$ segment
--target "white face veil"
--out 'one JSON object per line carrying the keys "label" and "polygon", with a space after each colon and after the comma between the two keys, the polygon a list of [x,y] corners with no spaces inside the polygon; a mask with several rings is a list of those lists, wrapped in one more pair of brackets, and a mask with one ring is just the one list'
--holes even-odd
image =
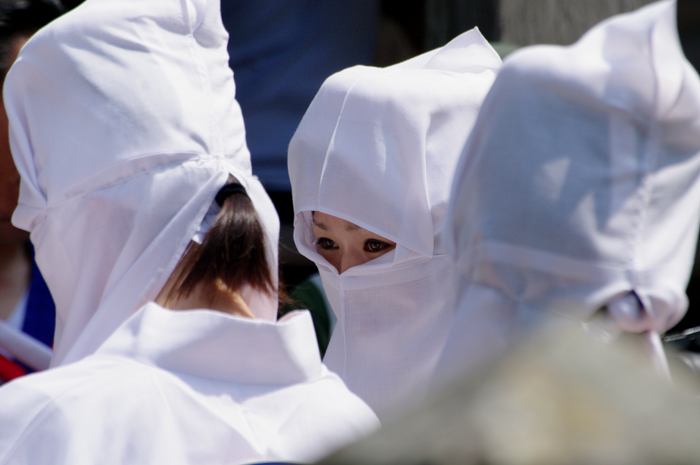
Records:
{"label": "white face veil", "polygon": [[[325,289],[338,321],[323,362],[342,377],[350,389],[364,399],[382,417],[411,401],[419,401],[426,389],[446,336],[454,311],[444,306],[444,295],[452,292],[454,269],[439,240],[439,229],[444,217],[453,172],[479,108],[501,64],[499,57],[477,30],[468,31],[442,48],[389,68],[353,67],[335,74],[325,82],[309,108],[289,146],[289,165],[295,211],[295,241],[300,252],[318,265]],[[339,217],[397,243],[395,250],[365,264],[351,268],[339,276],[338,271],[316,252],[311,212],[318,211]]]}
{"label": "white face veil", "polygon": [[[246,188],[265,228],[270,268],[277,270],[278,218],[260,183],[252,175],[242,119],[226,51],[227,35],[220,18],[219,0],[90,0],[38,32],[25,46],[6,79],[4,98],[10,123],[12,152],[22,179],[19,202],[12,223],[31,232],[37,262],[55,299],[57,311],[54,365],[75,361],[93,352],[140,305],[155,298],[198,229],[217,192],[232,173]],[[246,291],[245,297],[258,319],[275,320],[277,300]]]}
{"label": "white face veil", "polygon": [[536,322],[581,323],[603,306],[619,330],[646,334],[656,350],[657,362],[664,363],[657,335],[673,326],[687,310],[685,290],[693,262],[700,209],[700,79],[682,52],[676,30],[675,2],[663,1],[601,23],[570,47],[539,46],[522,50],[509,57],[485,101],[466,150],[457,169],[445,231],[446,247],[456,260],[460,277],[457,315],[435,377],[445,382],[468,370],[505,347],[514,336]]}

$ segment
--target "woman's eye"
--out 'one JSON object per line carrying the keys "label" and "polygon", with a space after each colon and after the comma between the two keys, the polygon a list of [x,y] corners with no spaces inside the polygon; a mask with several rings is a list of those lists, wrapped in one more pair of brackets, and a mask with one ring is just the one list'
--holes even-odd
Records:
{"label": "woman's eye", "polygon": [[375,253],[380,252],[392,246],[385,242],[373,239],[370,239],[365,242],[364,250],[368,252]]}
{"label": "woman's eye", "polygon": [[317,240],[317,246],[321,248],[322,249],[328,250],[338,248],[337,244],[332,240],[331,239],[322,237]]}

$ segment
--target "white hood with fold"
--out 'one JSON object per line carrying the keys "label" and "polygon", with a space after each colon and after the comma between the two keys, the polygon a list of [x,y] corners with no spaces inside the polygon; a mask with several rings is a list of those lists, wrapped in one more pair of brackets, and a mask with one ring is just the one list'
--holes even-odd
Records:
{"label": "white hood with fold", "polygon": [[[446,337],[454,309],[444,306],[444,296],[453,292],[454,268],[439,239],[440,228],[445,214],[453,172],[481,104],[501,65],[500,58],[476,29],[455,39],[444,47],[385,69],[359,66],[340,71],[325,82],[309,108],[289,146],[289,166],[295,210],[295,241],[300,252],[318,265],[323,284],[338,321],[323,362],[342,377],[350,389],[368,403],[383,419],[423,397]],[[341,274],[317,253],[311,217],[314,210],[339,217],[397,243],[396,249],[370,262],[352,268]]]}
{"label": "white hood with fold", "polygon": [[[19,205],[13,216],[13,224],[31,232],[37,262],[56,302],[57,322],[53,365],[69,363],[90,354],[141,305],[157,296],[203,219],[218,190],[232,173],[246,188],[265,227],[271,270],[277,270],[278,218],[260,183],[252,174],[241,111],[235,99],[235,85],[228,65],[227,34],[221,22],[219,0],[90,0],[41,30],[26,44],[6,78],[4,100],[9,118],[13,155],[22,178]],[[276,299],[254,294],[246,297],[257,318],[276,319]]]}
{"label": "white hood with fold", "polygon": [[571,47],[535,46],[510,55],[485,101],[456,174],[445,231],[446,247],[456,260],[460,275],[457,316],[435,376],[445,381],[467,372],[501,350],[529,327],[547,320],[567,325],[585,321],[603,307],[618,330],[646,334],[662,370],[664,361],[658,336],[679,321],[688,307],[685,291],[694,258],[700,213],[700,78],[684,56],[677,35],[675,1],[662,1],[628,14],[616,16],[597,25]]}

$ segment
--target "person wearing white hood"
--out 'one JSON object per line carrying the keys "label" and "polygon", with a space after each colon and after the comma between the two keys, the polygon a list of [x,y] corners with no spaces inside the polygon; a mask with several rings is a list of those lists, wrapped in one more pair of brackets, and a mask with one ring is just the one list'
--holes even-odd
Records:
{"label": "person wearing white hood", "polygon": [[543,324],[570,326],[594,321],[613,333],[639,333],[652,363],[661,374],[667,376],[666,358],[658,336],[678,322],[687,310],[685,289],[692,268],[700,215],[700,78],[683,54],[676,27],[676,1],[662,1],[600,23],[570,47],[536,46],[521,50],[509,57],[486,99],[457,170],[444,234],[446,247],[456,261],[462,283],[456,297],[458,312],[436,372],[436,389],[471,372],[510,345],[514,339]]}
{"label": "person wearing white hood", "polygon": [[309,312],[299,312],[277,323],[277,245],[279,221],[269,198],[251,170],[241,114],[226,50],[227,35],[221,23],[218,0],[89,0],[39,32],[26,44],[6,79],[4,97],[10,123],[13,156],[22,178],[19,203],[13,217],[14,224],[30,231],[37,258],[58,307],[54,368],[7,384],[0,391],[0,464],[242,463],[273,459],[311,461],[379,426],[375,414],[320,362]]}
{"label": "person wearing white hood", "polygon": [[356,66],[330,76],[322,86],[289,144],[289,166],[295,212],[295,242],[300,252],[317,264],[326,293],[337,321],[323,362],[342,377],[350,389],[370,405],[382,421],[423,400],[454,313],[444,305],[444,296],[452,292],[454,268],[440,241],[440,226],[446,210],[451,177],[481,103],[501,64],[500,58],[476,29],[466,32],[441,48],[388,68]]}

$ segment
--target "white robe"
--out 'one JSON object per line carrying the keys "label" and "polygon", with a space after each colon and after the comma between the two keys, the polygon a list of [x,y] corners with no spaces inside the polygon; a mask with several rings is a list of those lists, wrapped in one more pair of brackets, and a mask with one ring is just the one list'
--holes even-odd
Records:
{"label": "white robe", "polygon": [[[352,67],[327,78],[308,110],[289,146],[289,166],[295,209],[295,242],[300,252],[318,265],[323,285],[337,319],[324,361],[345,380],[349,388],[365,400],[383,420],[422,400],[445,341],[455,309],[446,305],[443,296],[453,294],[454,265],[444,251],[439,235],[447,205],[453,173],[480,106],[501,65],[500,58],[475,28],[456,38],[445,46],[389,68]],[[396,249],[367,263],[350,268],[341,274],[317,252],[311,218],[314,210],[339,217],[397,243]]]}
{"label": "white robe", "polygon": [[653,360],[660,370],[665,370],[659,335],[680,321],[688,306],[685,291],[692,267],[700,217],[700,78],[683,54],[676,27],[676,2],[664,1],[603,21],[570,47],[538,46],[525,48],[509,56],[483,105],[455,177],[445,228],[445,246],[455,259],[460,277],[456,317],[436,372],[439,385],[475,369],[529,329],[543,324],[580,325],[604,307],[615,329],[647,336]]}
{"label": "white robe", "polygon": [[[152,304],[191,240],[207,227],[201,224],[219,189],[233,175],[246,189],[262,226],[273,287],[277,284],[278,217],[260,182],[252,175],[244,127],[226,51],[227,35],[221,23],[219,0],[89,0],[47,26],[29,39],[5,80],[4,97],[10,123],[13,156],[22,177],[19,203],[12,222],[30,231],[38,263],[56,302],[57,322],[54,370],[7,385],[0,395],[0,462],[35,464],[231,463],[272,458],[311,460],[378,425],[371,411],[322,366],[308,314],[276,326],[277,296],[246,286],[240,291],[256,320],[244,320],[209,311],[167,312]],[[124,324],[142,306],[144,310]]]}
{"label": "white robe", "polygon": [[[259,181],[252,175],[249,153],[245,143],[245,130],[226,49],[228,36],[221,22],[219,0],[90,0],[38,31],[25,45],[5,80],[4,100],[10,124],[10,138],[14,160],[21,175],[19,204],[12,217],[15,226],[30,231],[36,254],[36,260],[57,305],[53,366],[73,362],[93,353],[137,308],[155,299],[202,222],[218,190],[232,174],[244,185],[263,226],[270,269],[276,270],[279,221],[273,205]],[[252,293],[245,298],[255,317],[275,321],[278,301],[261,293]]]}
{"label": "white robe", "polygon": [[176,464],[232,464],[266,460],[311,461],[379,427],[374,413],[358,398],[347,390],[340,379],[320,362],[309,312],[298,312],[278,323],[234,317],[212,310],[171,311],[149,302],[125,323],[94,354],[81,361],[16,380],[0,389],[0,464],[136,465],[149,463]]}

